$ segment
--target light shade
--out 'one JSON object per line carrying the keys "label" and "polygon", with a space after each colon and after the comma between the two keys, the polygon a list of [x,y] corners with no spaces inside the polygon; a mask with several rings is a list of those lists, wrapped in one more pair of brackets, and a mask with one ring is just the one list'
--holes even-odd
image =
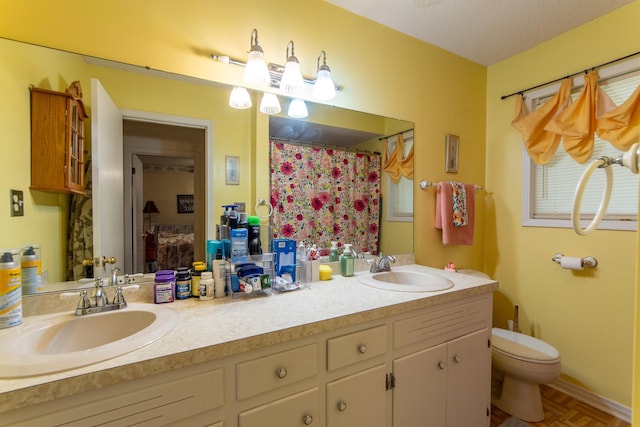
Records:
{"label": "light shade", "polygon": [[[304,82],[299,63],[294,53],[294,45],[291,40],[287,46],[287,59],[280,83],[280,90],[287,95],[293,95],[300,94],[304,89]],[[289,55],[289,47],[291,47],[291,52]]]}
{"label": "light shade", "polygon": [[293,99],[290,104],[288,110],[288,116],[295,118],[306,118],[308,115],[308,111],[306,105],[303,100],[299,99]]}
{"label": "light shade", "polygon": [[143,209],[143,213],[147,213],[149,214],[154,213],[158,213],[160,212],[155,204],[155,202],[153,201],[147,201]]}
{"label": "light shade", "polygon": [[258,39],[257,30],[253,29],[251,37],[251,47],[245,67],[243,79],[247,84],[262,86],[268,86],[270,83],[270,77],[262,49],[258,44]]}
{"label": "light shade", "polygon": [[249,94],[246,88],[235,86],[232,90],[229,100],[229,106],[235,109],[246,109],[251,108],[252,102]]}
{"label": "light shade", "polygon": [[331,77],[330,71],[321,69],[318,72],[316,80],[313,87],[312,94],[312,98],[322,101],[326,101],[335,98],[336,94],[335,85]]}
{"label": "light shade", "polygon": [[260,111],[264,114],[277,114],[281,112],[281,108],[280,103],[276,95],[272,93],[264,93],[260,106]]}

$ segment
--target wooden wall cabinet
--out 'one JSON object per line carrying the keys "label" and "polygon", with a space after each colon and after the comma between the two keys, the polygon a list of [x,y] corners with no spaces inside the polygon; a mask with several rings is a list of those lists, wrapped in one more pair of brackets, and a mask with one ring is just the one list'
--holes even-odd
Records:
{"label": "wooden wall cabinet", "polygon": [[88,117],[83,104],[80,83],[76,81],[64,92],[59,92],[31,87],[31,189],[42,191],[84,194],[84,149],[85,145],[84,120]]}

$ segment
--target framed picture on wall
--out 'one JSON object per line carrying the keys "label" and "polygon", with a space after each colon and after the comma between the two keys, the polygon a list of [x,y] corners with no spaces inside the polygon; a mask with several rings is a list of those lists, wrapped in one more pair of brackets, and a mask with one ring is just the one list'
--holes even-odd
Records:
{"label": "framed picture on wall", "polygon": [[459,142],[459,136],[448,134],[446,136],[446,147],[445,168],[445,172],[450,173],[457,173],[458,171]]}
{"label": "framed picture on wall", "polygon": [[226,185],[239,185],[239,157],[235,156],[226,156]]}
{"label": "framed picture on wall", "polygon": [[194,213],[194,195],[180,195],[180,193],[177,197],[177,210],[178,214]]}

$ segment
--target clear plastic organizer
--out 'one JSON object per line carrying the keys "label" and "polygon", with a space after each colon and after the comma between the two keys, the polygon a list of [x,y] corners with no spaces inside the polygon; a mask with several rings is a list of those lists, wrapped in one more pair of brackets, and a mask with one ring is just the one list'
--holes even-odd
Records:
{"label": "clear plastic organizer", "polygon": [[[271,294],[271,287],[275,280],[276,276],[275,265],[275,257],[273,253],[264,253],[264,254],[235,257],[230,260],[227,270],[227,278],[226,282],[227,294],[234,298],[248,297]],[[261,267],[262,273],[258,274],[255,267]]]}

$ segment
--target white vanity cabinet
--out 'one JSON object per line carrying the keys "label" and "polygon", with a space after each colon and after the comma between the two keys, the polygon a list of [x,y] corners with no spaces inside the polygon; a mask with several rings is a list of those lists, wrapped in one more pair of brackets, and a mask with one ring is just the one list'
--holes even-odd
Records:
{"label": "white vanity cabinet", "polygon": [[[485,292],[407,310],[392,308],[382,315],[362,316],[368,319],[343,317],[334,324],[303,325],[297,339],[286,339],[285,334],[259,338],[276,342],[195,365],[172,370],[0,414],[0,426],[79,425],[157,425],[235,427],[352,427],[356,426],[377,427],[470,427],[489,426],[491,359],[490,348],[492,309],[492,293]],[[189,356],[181,352],[166,361],[173,367],[177,358]],[[43,384],[43,393],[55,384]],[[135,370],[135,364],[119,368]],[[109,370],[95,374],[109,376]],[[95,379],[88,375],[87,382]]]}

